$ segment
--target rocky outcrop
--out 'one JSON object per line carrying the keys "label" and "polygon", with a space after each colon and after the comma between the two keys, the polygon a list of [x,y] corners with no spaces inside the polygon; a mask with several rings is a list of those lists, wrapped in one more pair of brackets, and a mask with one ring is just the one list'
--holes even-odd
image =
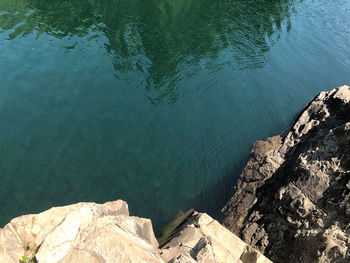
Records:
{"label": "rocky outcrop", "polygon": [[206,214],[202,214],[192,211],[188,215],[176,229],[174,233],[166,240],[160,249],[154,234],[151,221],[147,219],[129,216],[128,205],[123,201],[120,200],[103,204],[89,203],[80,203],[73,205],[53,208],[42,213],[34,215],[26,215],[14,219],[2,229],[0,229],[0,263],[36,262],[41,263],[73,263],[77,262],[90,263],[112,263],[134,262],[155,263],[176,262],[180,263],[193,262],[209,263],[220,262],[266,263],[271,262],[260,253],[245,243]]}
{"label": "rocky outcrop", "polygon": [[238,234],[244,241],[258,249],[275,262],[350,262],[350,89],[347,85],[327,92],[322,92],[308,104],[297,118],[291,129],[285,135],[268,138],[267,141],[257,141],[251,149],[250,158],[239,179],[235,189],[235,194],[222,210],[225,216],[223,224],[233,232]]}
{"label": "rocky outcrop", "polygon": [[128,205],[123,201],[119,200],[101,205],[93,203],[83,203],[62,207],[56,207],[36,215],[27,215],[16,218],[6,225],[0,234],[0,263],[18,263],[21,258],[27,262],[33,257],[40,263],[97,262],[164,262],[157,251],[158,243],[153,232],[151,220],[129,216]]}
{"label": "rocky outcrop", "polygon": [[173,263],[192,263],[197,262],[210,263],[223,262],[232,263],[247,262],[265,263],[272,262],[259,252],[248,245],[239,238],[224,227],[220,223],[204,213],[195,212],[190,216],[177,228],[166,242],[162,245],[161,249],[162,256],[166,262]]}

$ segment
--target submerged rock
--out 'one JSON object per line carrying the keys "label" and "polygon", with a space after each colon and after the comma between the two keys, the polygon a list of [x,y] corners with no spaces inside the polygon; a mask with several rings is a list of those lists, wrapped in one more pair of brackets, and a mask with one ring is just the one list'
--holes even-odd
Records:
{"label": "submerged rock", "polygon": [[188,216],[168,239],[164,243],[162,248],[158,248],[158,242],[155,237],[150,219],[129,216],[128,205],[123,201],[120,200],[103,204],[89,203],[80,203],[73,205],[53,208],[42,213],[34,215],[26,215],[14,219],[2,229],[0,229],[0,263],[18,263],[22,258],[23,262],[28,262],[32,259],[39,263],[68,263],[81,262],[85,263],[140,262],[158,263],[173,262],[199,262],[203,263],[218,262],[242,262],[246,263],[271,262],[260,253],[246,244],[208,215],[195,212],[189,212]]}
{"label": "submerged rock", "polygon": [[309,103],[300,114],[290,131],[284,137],[278,136],[269,138],[265,141],[257,141],[251,149],[250,158],[239,179],[235,189],[235,194],[222,210],[225,216],[223,224],[233,232],[237,234],[246,242],[259,250],[275,262],[350,262],[350,87],[343,86],[328,92],[322,92]]}

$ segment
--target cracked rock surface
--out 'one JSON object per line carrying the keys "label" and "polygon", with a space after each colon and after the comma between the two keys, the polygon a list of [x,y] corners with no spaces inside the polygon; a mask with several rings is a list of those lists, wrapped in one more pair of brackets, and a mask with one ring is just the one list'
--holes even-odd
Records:
{"label": "cracked rock surface", "polygon": [[168,240],[162,247],[162,256],[166,262],[173,263],[192,263],[196,262],[209,263],[227,262],[228,263],[268,263],[272,262],[259,252],[244,242],[239,238],[224,227],[218,222],[205,213],[194,212],[191,216],[186,219],[173,233]]}
{"label": "cracked rock surface", "polygon": [[[0,263],[18,263],[22,256],[30,256],[31,253],[35,253],[37,262],[41,263],[96,262],[164,262],[157,251],[158,243],[153,232],[151,220],[129,216],[128,206],[123,200],[109,202],[102,205],[93,203],[80,203],[68,206],[52,208],[40,214],[22,216],[14,219],[0,231]],[[26,250],[27,245],[32,248]]]}
{"label": "cracked rock surface", "polygon": [[18,263],[23,256],[30,259],[34,256],[34,262],[43,263],[124,263],[128,262],[143,263],[163,263],[167,262],[188,263],[212,263],[221,262],[266,263],[271,262],[260,253],[245,243],[208,215],[195,212],[191,212],[177,228],[171,237],[167,239],[164,246],[160,249],[153,231],[151,220],[137,217],[129,216],[128,205],[122,200],[102,204],[90,203],[80,203],[68,206],[53,208],[39,214],[22,216],[14,219],[2,229],[0,229],[0,263]]}
{"label": "cracked rock surface", "polygon": [[246,242],[259,250],[272,260],[276,262],[350,262],[350,86],[343,86],[328,92],[322,92],[307,105],[297,118],[289,132],[284,136],[276,136],[269,138],[265,141],[257,141],[251,149],[250,157],[235,187],[235,194],[222,210],[225,216],[223,223],[226,227],[239,236]]}

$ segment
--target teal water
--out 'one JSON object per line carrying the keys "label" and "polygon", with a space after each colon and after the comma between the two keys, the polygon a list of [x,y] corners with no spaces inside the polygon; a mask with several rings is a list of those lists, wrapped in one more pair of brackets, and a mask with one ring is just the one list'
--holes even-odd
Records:
{"label": "teal water", "polygon": [[350,0],[295,1],[289,0],[89,0],[0,0],[0,226],[15,216],[42,211],[50,207],[82,201],[104,202],[121,198],[128,202],[132,214],[151,218],[157,231],[180,210],[191,208],[207,211],[215,216],[232,193],[233,184],[247,158],[250,146],[256,140],[279,133],[289,124],[304,104],[322,90],[327,90],[350,82]]}

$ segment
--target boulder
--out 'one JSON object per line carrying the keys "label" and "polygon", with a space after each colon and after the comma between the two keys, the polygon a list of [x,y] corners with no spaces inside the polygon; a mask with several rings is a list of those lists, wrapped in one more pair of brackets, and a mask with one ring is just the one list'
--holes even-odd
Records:
{"label": "boulder", "polygon": [[162,245],[161,250],[163,259],[167,262],[195,262],[206,263],[225,262],[262,263],[272,262],[259,252],[248,245],[239,238],[224,227],[220,223],[204,213],[195,212],[190,216],[173,233],[169,240]]}
{"label": "boulder", "polygon": [[119,200],[114,202],[109,202],[102,205],[93,203],[80,203],[73,205],[53,208],[39,214],[22,216],[14,219],[0,231],[0,262],[7,262],[18,263],[22,256],[30,257],[33,253],[39,263],[86,262],[164,262],[157,251],[158,243],[153,232],[151,220],[129,216],[128,205],[123,201]]}
{"label": "boulder", "polygon": [[191,210],[186,214],[165,244],[160,248],[154,234],[151,220],[129,215],[128,206],[124,201],[120,200],[103,204],[89,203],[80,203],[68,206],[53,208],[36,215],[26,215],[14,219],[2,229],[0,229],[0,263],[18,263],[23,256],[27,263],[31,259],[38,263],[113,263],[118,262],[160,263],[171,262],[175,263],[244,262],[248,263],[263,262],[271,262],[260,253],[249,246],[209,216],[205,214],[201,214]]}

